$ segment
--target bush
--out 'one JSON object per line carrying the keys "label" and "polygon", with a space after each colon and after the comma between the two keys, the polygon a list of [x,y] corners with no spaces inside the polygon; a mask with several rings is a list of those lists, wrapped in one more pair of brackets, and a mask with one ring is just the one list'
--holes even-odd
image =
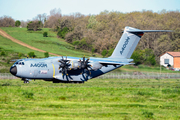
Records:
{"label": "bush", "polygon": [[10,60],[8,58],[7,63],[8,64],[10,64]]}
{"label": "bush", "polygon": [[140,50],[136,50],[138,51],[134,51],[131,57],[134,61],[135,65],[143,64],[142,63],[142,55]]}
{"label": "bush", "polygon": [[95,48],[92,48],[91,53],[92,51],[92,56],[94,54],[95,50]]}
{"label": "bush", "polygon": [[89,47],[87,43],[85,38],[84,38],[80,40],[79,44],[81,48],[85,49]]}
{"label": "bush", "polygon": [[18,53],[18,57],[21,58],[23,54],[22,53]]}
{"label": "bush", "polygon": [[27,27],[28,30],[32,30],[36,31],[39,30],[43,30],[41,29],[40,29],[41,21],[30,21],[27,26]]}
{"label": "bush", "polygon": [[101,54],[102,54],[103,57],[105,57],[107,53],[107,52],[106,48],[105,50],[103,50]]}
{"label": "bush", "polygon": [[142,50],[138,50],[134,51],[131,57],[134,61],[135,65],[143,64],[143,63],[147,65],[156,65],[155,55],[154,54],[153,50],[147,48],[147,49]]}
{"label": "bush", "polygon": [[111,56],[114,50],[113,48],[109,50],[108,51],[107,56]]}
{"label": "bush", "polygon": [[64,28],[59,30],[57,34],[57,36],[63,38],[64,39],[66,34],[69,32],[69,28],[65,27]]}
{"label": "bush", "polygon": [[85,38],[82,38],[84,39],[73,41],[73,43],[71,44],[75,45],[75,47],[83,49],[87,49],[90,48],[90,45],[88,45]]}
{"label": "bush", "polygon": [[43,32],[43,37],[49,37],[47,35],[49,34],[47,32]]}
{"label": "bush", "polygon": [[35,53],[34,52],[30,52],[29,51],[28,56],[32,58],[36,57]]}
{"label": "bush", "polygon": [[1,51],[0,55],[3,56],[5,56],[7,54],[3,51]]}
{"label": "bush", "polygon": [[47,59],[49,57],[49,53],[47,52],[45,52],[44,55]]}
{"label": "bush", "polygon": [[78,41],[73,41],[72,45],[73,44],[74,45],[79,45],[79,41],[77,40]]}

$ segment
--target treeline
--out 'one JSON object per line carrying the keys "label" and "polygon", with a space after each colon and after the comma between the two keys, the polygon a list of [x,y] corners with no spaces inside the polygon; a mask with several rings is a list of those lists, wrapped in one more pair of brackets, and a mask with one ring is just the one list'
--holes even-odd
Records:
{"label": "treeline", "polygon": [[[147,33],[143,36],[136,49],[136,55],[132,56],[141,56],[139,63],[144,63],[154,65],[159,62],[159,56],[167,51],[180,51],[180,11],[167,11],[163,10],[159,13],[155,13],[151,11],[133,12],[129,13],[113,12],[106,11],[102,12],[98,15],[87,16],[77,13],[72,15],[66,16],[62,16],[59,11],[57,14],[54,9],[54,13],[47,19],[46,26],[55,30],[59,31],[63,34],[58,34],[58,36],[64,38],[67,42],[71,43],[77,47],[75,48],[84,49],[96,52],[105,54],[105,56],[110,56],[118,42],[123,30],[125,26],[129,26],[144,30],[172,30],[175,32],[167,33]],[[133,58],[136,59],[136,57]]]}
{"label": "treeline", "polygon": [[97,15],[87,15],[87,16],[77,13],[70,15],[62,15],[60,9],[54,9],[50,11],[49,17],[44,14],[40,14],[35,18],[42,23],[41,27],[46,27],[51,29],[57,32],[57,36],[63,38],[68,42],[72,44],[78,49],[83,49],[99,53],[104,55],[102,56],[110,56],[117,44],[122,34],[122,32],[125,26],[129,26],[144,30],[172,30],[175,32],[169,33],[148,33],[144,34],[137,47],[136,52],[132,53],[135,60],[139,55],[141,57],[140,60],[135,64],[144,63],[151,65],[154,65],[159,62],[159,56],[167,51],[180,51],[180,11],[168,11],[162,10],[161,12],[157,13],[150,11],[133,12],[129,13],[114,12],[104,11]]}
{"label": "treeline", "polygon": [[14,26],[19,27],[21,24],[21,27],[26,27],[28,22],[27,20],[26,22],[22,20],[22,21],[17,20],[15,21],[12,17],[4,15],[5,16],[0,17],[0,27],[16,27]]}

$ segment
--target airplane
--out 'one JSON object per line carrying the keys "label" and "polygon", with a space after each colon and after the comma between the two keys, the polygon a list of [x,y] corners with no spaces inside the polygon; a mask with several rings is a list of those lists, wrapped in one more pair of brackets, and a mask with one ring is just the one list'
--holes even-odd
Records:
{"label": "airplane", "polygon": [[135,64],[134,63],[130,63],[134,60],[130,58],[136,47],[140,39],[146,31],[147,32],[172,32],[169,30],[142,30],[131,27],[126,26],[120,39],[113,52],[111,56],[107,58],[99,58],[91,57],[87,59],[84,57],[82,58],[62,56],[56,57],[52,57],[37,59],[24,59],[18,60],[11,66],[10,71],[11,74],[22,79],[25,83],[29,83],[29,80],[34,79],[34,80],[39,79],[47,81],[51,81],[54,83],[83,83],[88,80],[99,76],[109,72],[125,65]]}

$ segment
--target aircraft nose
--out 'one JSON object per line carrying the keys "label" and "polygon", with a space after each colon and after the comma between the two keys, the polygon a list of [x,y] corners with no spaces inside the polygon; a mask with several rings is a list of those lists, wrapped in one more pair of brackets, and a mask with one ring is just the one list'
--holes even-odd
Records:
{"label": "aircraft nose", "polygon": [[12,75],[16,75],[17,73],[17,68],[18,67],[14,66],[10,68],[10,72]]}

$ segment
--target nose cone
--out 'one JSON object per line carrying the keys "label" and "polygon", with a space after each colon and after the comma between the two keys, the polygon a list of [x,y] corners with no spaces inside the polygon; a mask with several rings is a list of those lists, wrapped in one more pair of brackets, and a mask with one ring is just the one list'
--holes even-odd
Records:
{"label": "nose cone", "polygon": [[10,72],[12,75],[16,75],[17,73],[17,67],[15,66],[10,68]]}

